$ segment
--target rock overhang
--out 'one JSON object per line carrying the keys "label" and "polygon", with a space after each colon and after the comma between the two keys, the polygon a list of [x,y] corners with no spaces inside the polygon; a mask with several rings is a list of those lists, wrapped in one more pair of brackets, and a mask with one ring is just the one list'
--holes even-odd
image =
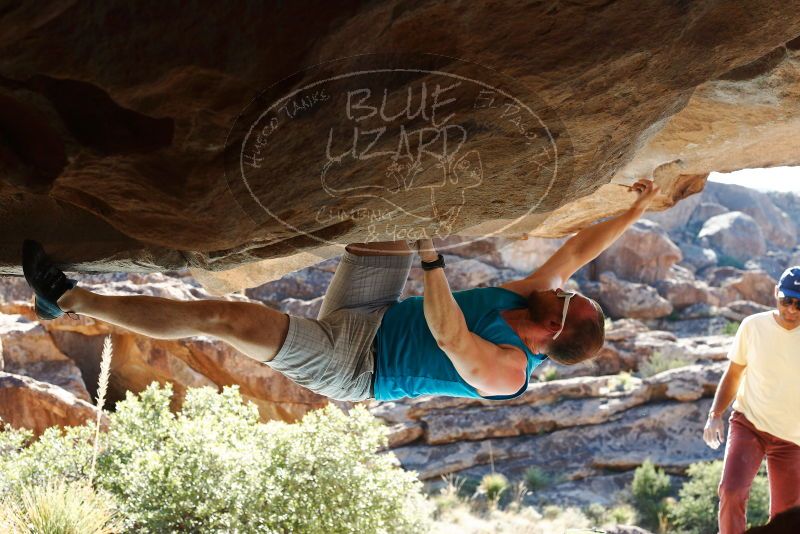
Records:
{"label": "rock overhang", "polygon": [[[341,252],[341,244],[370,239],[369,224],[353,214],[385,208],[379,199],[361,199],[341,207],[349,219],[318,221],[306,209],[321,197],[319,173],[305,175],[292,154],[302,152],[303,130],[284,145],[278,170],[300,168],[288,181],[282,175],[267,176],[261,187],[275,197],[294,229],[276,220],[254,220],[225,177],[225,143],[237,118],[258,93],[292,74],[358,54],[390,51],[439,57],[441,69],[494,70],[501,79],[531,95],[559,120],[553,142],[570,174],[559,177],[541,209],[529,211],[529,198],[540,199],[542,171],[523,168],[514,143],[499,144],[486,137],[479,146],[499,171],[491,187],[466,200],[450,231],[456,235],[562,236],[623,209],[632,198],[623,185],[638,177],[654,176],[664,192],[660,209],[702,189],[708,171],[799,163],[790,142],[800,125],[797,35],[800,31],[800,5],[761,1],[734,9],[688,4],[639,6],[632,10],[620,4],[526,7],[510,2],[498,11],[476,3],[459,10],[443,2],[407,8],[401,2],[320,4],[311,17],[294,6],[258,9],[244,18],[272,25],[274,33],[246,27],[238,9],[221,5],[199,14],[167,7],[143,24],[135,23],[140,14],[105,5],[91,10],[81,5],[48,6],[46,24],[38,24],[42,11],[23,5],[2,15],[9,32],[1,39],[0,96],[7,112],[0,118],[6,138],[0,194],[4,237],[0,255],[4,274],[19,274],[18,241],[27,236],[43,240],[58,259],[77,271],[157,271],[188,267],[220,291],[255,285]],[[422,187],[406,199],[408,205],[430,206],[430,191]],[[459,199],[445,194],[445,208]],[[87,23],[81,29],[72,23],[79,17]],[[412,227],[411,221],[396,221],[400,228]]]}

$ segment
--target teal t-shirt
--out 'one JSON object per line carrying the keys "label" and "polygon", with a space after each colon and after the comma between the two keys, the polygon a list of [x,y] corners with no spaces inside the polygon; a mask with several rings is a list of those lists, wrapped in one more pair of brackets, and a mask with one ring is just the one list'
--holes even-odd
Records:
{"label": "teal t-shirt", "polygon": [[527,358],[526,382],[520,390],[512,395],[483,397],[473,387],[463,380],[445,353],[437,344],[431,333],[424,316],[422,296],[409,297],[390,306],[385,313],[376,336],[376,363],[374,385],[374,396],[376,400],[389,400],[426,395],[481,398],[500,400],[515,398],[525,392],[533,369],[546,359],[546,355],[533,353],[500,315],[502,310],[527,307],[527,300],[522,296],[507,289],[496,287],[485,287],[453,292],[453,296],[463,313],[470,331],[495,344],[511,344],[523,350]]}

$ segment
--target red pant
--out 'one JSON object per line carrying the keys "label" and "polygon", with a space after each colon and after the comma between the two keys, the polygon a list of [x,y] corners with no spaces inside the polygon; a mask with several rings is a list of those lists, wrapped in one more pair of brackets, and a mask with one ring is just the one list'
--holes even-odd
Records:
{"label": "red pant", "polygon": [[719,520],[720,534],[742,534],[746,528],[746,505],[752,483],[765,455],[767,459],[767,469],[770,488],[770,518],[791,507],[800,505],[800,446],[756,429],[742,413],[734,411],[730,418],[723,473],[718,490],[720,499]]}

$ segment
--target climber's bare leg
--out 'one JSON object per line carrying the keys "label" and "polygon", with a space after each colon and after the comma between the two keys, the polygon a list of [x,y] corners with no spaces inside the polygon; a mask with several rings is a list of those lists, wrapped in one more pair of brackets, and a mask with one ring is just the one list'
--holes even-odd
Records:
{"label": "climber's bare leg", "polygon": [[182,301],[150,296],[108,296],[96,294],[82,288],[77,287],[64,293],[57,303],[63,309],[104,321],[146,336],[159,339],[176,339],[200,335],[212,336],[227,343],[249,357],[261,361],[270,361],[277,353],[284,341],[288,330],[289,319],[287,314],[276,311],[258,303],[236,302],[213,300]]}
{"label": "climber's bare leg", "polygon": [[403,255],[412,254],[413,250],[409,246],[407,241],[403,240],[397,241],[372,242],[366,243],[355,243],[349,244],[345,247],[347,251],[359,256],[380,255]]}

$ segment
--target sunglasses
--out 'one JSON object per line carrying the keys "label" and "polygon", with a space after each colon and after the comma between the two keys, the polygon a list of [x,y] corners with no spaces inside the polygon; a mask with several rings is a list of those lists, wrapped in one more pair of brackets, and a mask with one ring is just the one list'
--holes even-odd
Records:
{"label": "sunglasses", "polygon": [[553,336],[553,340],[557,339],[560,334],[563,330],[565,325],[565,321],[568,313],[568,310],[570,299],[578,293],[575,292],[558,290],[556,293],[556,297],[565,298],[563,310],[562,315],[561,326],[558,332]]}
{"label": "sunglasses", "polygon": [[800,300],[792,297],[779,297],[779,302],[781,306],[788,307],[794,306],[798,310],[800,311]]}

